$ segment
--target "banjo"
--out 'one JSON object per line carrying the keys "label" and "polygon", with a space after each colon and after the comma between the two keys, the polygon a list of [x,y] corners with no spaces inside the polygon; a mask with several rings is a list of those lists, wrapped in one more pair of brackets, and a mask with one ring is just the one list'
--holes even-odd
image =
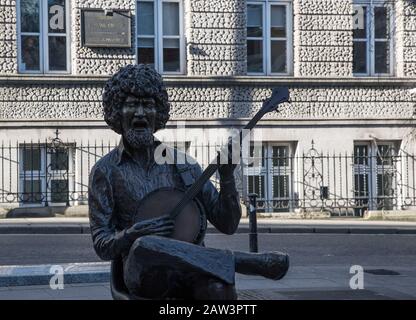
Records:
{"label": "banjo", "polygon": [[[206,217],[204,208],[202,204],[196,197],[202,189],[205,184],[216,171],[220,165],[214,159],[207,167],[196,181],[186,191],[175,188],[161,188],[154,191],[145,196],[141,202],[133,218],[134,223],[168,214],[174,219],[175,223],[174,229],[170,237],[174,239],[197,244],[200,244],[203,240],[206,228]],[[277,111],[279,104],[289,101],[289,91],[287,87],[274,89],[270,98],[266,99],[263,103],[262,107],[243,129],[248,130],[253,129],[259,120],[266,114],[273,111]],[[242,134],[243,130],[240,130],[240,144],[242,140]],[[231,142],[225,147],[228,147]]]}

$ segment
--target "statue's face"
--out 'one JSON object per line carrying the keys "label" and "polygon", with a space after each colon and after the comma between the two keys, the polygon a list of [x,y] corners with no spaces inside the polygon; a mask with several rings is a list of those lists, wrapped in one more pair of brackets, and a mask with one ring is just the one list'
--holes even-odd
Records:
{"label": "statue's face", "polygon": [[123,136],[132,147],[138,148],[149,145],[153,143],[153,133],[155,132],[156,114],[157,116],[156,102],[154,98],[150,97],[144,97],[129,95],[126,100],[122,108],[122,122]]}

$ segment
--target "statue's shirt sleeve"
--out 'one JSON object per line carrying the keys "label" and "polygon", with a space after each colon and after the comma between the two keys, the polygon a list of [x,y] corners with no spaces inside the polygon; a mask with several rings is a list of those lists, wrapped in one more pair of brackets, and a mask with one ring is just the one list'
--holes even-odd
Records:
{"label": "statue's shirt sleeve", "polygon": [[115,206],[113,189],[108,176],[99,166],[95,166],[90,173],[89,182],[89,193],[88,198],[90,225],[94,248],[98,256],[104,260],[110,260],[114,259],[128,251],[130,244],[124,233],[126,231],[118,231],[112,222]]}

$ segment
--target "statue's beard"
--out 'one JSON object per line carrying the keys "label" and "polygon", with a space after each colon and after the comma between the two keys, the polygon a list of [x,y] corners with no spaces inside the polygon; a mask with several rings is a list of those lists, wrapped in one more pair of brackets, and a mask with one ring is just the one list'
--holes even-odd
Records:
{"label": "statue's beard", "polygon": [[125,133],[124,137],[130,146],[134,148],[138,149],[151,146],[154,142],[154,137],[152,131],[148,128],[144,130],[138,131],[134,129],[128,129]]}

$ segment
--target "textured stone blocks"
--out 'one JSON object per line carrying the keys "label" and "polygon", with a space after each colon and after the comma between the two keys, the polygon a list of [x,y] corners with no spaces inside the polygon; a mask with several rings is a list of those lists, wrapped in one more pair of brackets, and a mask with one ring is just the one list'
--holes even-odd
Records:
{"label": "textured stone blocks", "polygon": [[245,61],[246,57],[246,47],[243,45],[202,45],[204,44],[195,45],[191,44],[188,48],[188,56],[190,60],[226,60],[231,60]]}
{"label": "textured stone blocks", "polygon": [[[403,46],[412,47],[416,47],[416,32],[414,31],[410,31],[412,32],[404,32],[403,35],[402,39],[403,43]],[[416,50],[415,48],[414,50]]]}
{"label": "textured stone blocks", "polygon": [[223,28],[227,29],[244,28],[246,27],[246,19],[244,14],[229,13],[217,12],[219,13],[205,12],[195,12],[190,14],[190,28]]}
{"label": "textured stone blocks", "polygon": [[303,46],[298,48],[299,62],[323,62],[327,61],[340,62],[352,62],[352,47],[323,47],[317,46],[319,47],[313,47]]}
{"label": "textured stone blocks", "polygon": [[[119,68],[130,63],[135,63],[134,32],[135,25],[133,18],[131,27],[132,33],[132,48],[91,48],[83,47],[81,41],[81,10],[78,8],[74,8],[73,13],[74,18],[73,25],[73,29],[75,33],[73,37],[75,40],[73,47],[75,51],[73,55],[75,58],[75,66],[76,74],[85,75],[96,75],[111,74],[119,70]],[[110,1],[102,0],[89,0],[85,1],[78,1],[79,7],[86,8],[111,8],[131,10],[134,19],[134,13],[136,1],[132,0],[114,0]]]}
{"label": "textured stone blocks", "polygon": [[403,11],[404,15],[409,16],[416,16],[416,2],[412,0],[400,0],[402,1]]}
{"label": "textured stone blocks", "polygon": [[135,6],[136,1],[134,0],[76,0],[75,3],[76,3],[76,7],[89,8],[107,8],[126,9],[133,9]]}
{"label": "textured stone blocks", "polygon": [[16,7],[14,6],[2,6],[0,12],[0,22],[3,23],[11,23],[15,24],[16,22]]}
{"label": "textured stone blocks", "polygon": [[297,0],[293,1],[294,5],[294,10],[295,14],[307,14],[322,15],[326,14],[337,15],[347,15],[352,14],[352,4],[351,0]]}
{"label": "textured stone blocks", "polygon": [[246,36],[246,31],[242,29],[191,29],[190,32],[190,37],[189,42],[195,44],[245,44]]}
{"label": "textured stone blocks", "polygon": [[188,64],[188,75],[219,76],[226,76],[243,75],[246,70],[246,65],[245,61],[210,61],[196,60],[198,61],[190,61]]}
{"label": "textured stone blocks", "polygon": [[406,61],[411,62],[415,62],[416,64],[416,48],[412,47],[405,47],[403,51],[403,60]]}
{"label": "textured stone blocks", "polygon": [[[414,98],[406,88],[382,87],[367,87],[317,86],[311,87],[291,86],[291,94],[292,104],[281,105],[280,112],[267,115],[270,119],[369,119],[375,118],[388,119],[411,119],[415,110]],[[57,119],[61,120],[70,119],[102,119],[102,107],[101,103],[102,85],[54,85],[49,85],[4,85],[0,86],[0,119]],[[201,83],[193,85],[177,85],[170,83],[168,87],[168,92],[172,106],[171,119],[191,119],[246,118],[252,116],[261,106],[263,100],[270,96],[271,89],[263,86],[257,86],[244,84],[216,86]]]}
{"label": "textured stone blocks", "polygon": [[246,0],[185,0],[190,2],[190,7],[191,11],[198,12],[244,12],[246,5]]}
{"label": "textured stone blocks", "polygon": [[350,15],[341,15],[299,15],[295,20],[295,25],[294,23],[295,30],[330,30],[334,31],[338,30],[342,31],[343,30],[352,30],[352,20]]}
{"label": "textured stone blocks", "polygon": [[303,46],[348,46],[350,43],[352,46],[352,31],[323,31],[319,32],[311,31],[302,31],[299,35],[299,44]]}

